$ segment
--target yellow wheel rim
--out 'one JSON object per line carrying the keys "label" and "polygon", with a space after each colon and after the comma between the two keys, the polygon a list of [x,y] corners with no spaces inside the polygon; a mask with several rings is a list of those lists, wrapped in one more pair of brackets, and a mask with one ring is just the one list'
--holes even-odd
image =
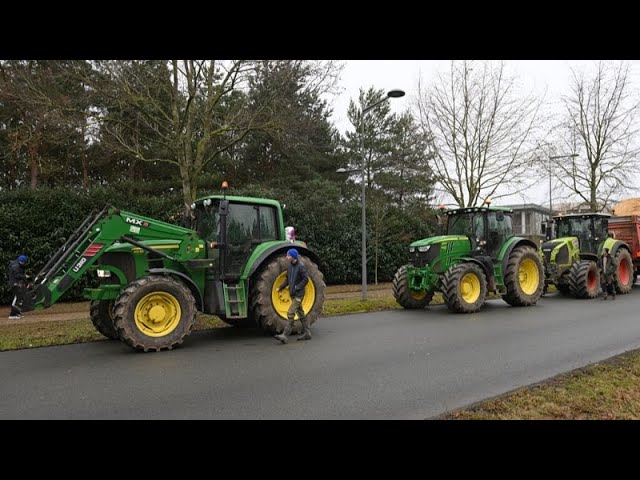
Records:
{"label": "yellow wheel rim", "polygon": [[136,327],[146,335],[153,337],[160,337],[165,336],[174,331],[180,322],[181,316],[181,309],[178,300],[172,294],[165,292],[153,292],[143,297],[136,306],[134,314]]}
{"label": "yellow wheel rim", "polygon": [[410,290],[410,295],[413,300],[420,301],[425,299],[427,295],[426,289],[425,291],[418,291]]}
{"label": "yellow wheel rim", "polygon": [[540,281],[540,274],[536,262],[529,258],[524,258],[520,264],[519,269],[519,282],[521,290],[527,295],[531,295],[535,293],[538,288]]}
{"label": "yellow wheel rim", "polygon": [[[278,315],[287,320],[287,312],[291,304],[291,298],[289,292],[289,287],[287,287],[282,291],[278,293],[277,288],[285,281],[287,274],[286,272],[282,272],[276,279],[272,286],[272,303]],[[310,311],[314,304],[315,300],[315,287],[310,276],[305,289],[305,294],[301,305],[305,315]]]}
{"label": "yellow wheel rim", "polygon": [[469,304],[472,304],[476,302],[480,296],[481,290],[480,285],[480,281],[476,274],[469,272],[462,277],[460,288],[462,297],[465,302]]}

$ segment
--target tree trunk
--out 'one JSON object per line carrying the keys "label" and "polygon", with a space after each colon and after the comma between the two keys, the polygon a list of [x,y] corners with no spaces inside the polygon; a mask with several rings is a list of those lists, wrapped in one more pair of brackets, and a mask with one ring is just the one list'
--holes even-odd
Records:
{"label": "tree trunk", "polygon": [[28,151],[29,161],[31,176],[31,184],[30,182],[31,189],[36,189],[38,185],[38,174],[37,149],[36,145],[30,144],[27,149]]}

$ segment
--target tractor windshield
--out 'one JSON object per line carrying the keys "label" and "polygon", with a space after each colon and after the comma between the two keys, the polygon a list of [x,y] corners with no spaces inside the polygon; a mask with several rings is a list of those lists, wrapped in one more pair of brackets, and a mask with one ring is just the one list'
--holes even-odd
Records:
{"label": "tractor windshield", "polygon": [[484,231],[484,215],[481,213],[461,213],[461,214],[449,216],[447,232],[450,235],[461,235],[477,237],[478,236],[482,236]]}
{"label": "tractor windshield", "polygon": [[566,218],[557,220],[557,236],[560,237],[571,237],[569,236],[585,237],[590,234],[592,220],[589,218],[575,217],[577,218]]}

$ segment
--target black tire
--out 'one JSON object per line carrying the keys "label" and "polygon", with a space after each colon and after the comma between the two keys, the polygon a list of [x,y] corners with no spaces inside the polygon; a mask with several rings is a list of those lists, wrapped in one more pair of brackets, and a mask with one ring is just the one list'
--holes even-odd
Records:
{"label": "black tire", "polygon": [[109,339],[114,340],[120,339],[113,322],[113,312],[114,300],[93,300],[90,305],[90,317],[93,324],[97,331]]}
{"label": "black tire", "polygon": [[[487,283],[485,274],[481,267],[474,263],[461,263],[450,268],[444,275],[442,281],[442,288],[444,299],[450,311],[457,313],[471,313],[476,312],[481,308],[485,301],[487,292]],[[465,300],[463,291],[467,288],[462,284],[463,278],[468,274],[476,277],[479,283],[479,288],[478,297],[472,302]],[[470,277],[468,280],[474,281]]]}
{"label": "black tire", "polygon": [[[185,337],[190,334],[195,320],[197,311],[194,298],[189,289],[181,282],[169,276],[151,275],[132,282],[122,293],[115,302],[114,313],[114,324],[121,340],[133,348],[144,352],[171,349],[182,343]],[[153,331],[154,325],[151,316],[160,317],[157,330]],[[163,328],[164,316],[168,316],[169,325]],[[157,294],[158,298],[149,297],[153,294]]]}
{"label": "black tire", "polygon": [[598,296],[600,285],[600,275],[598,267],[594,261],[588,260],[580,260],[572,265],[569,272],[569,285],[571,297],[579,298],[594,298]]}
{"label": "black tire", "polygon": [[406,309],[421,309],[427,306],[433,298],[433,293],[421,292],[417,292],[409,289],[407,269],[407,266],[403,266],[398,269],[393,278],[392,287],[393,296],[399,305]]}
{"label": "black tire", "polygon": [[615,289],[618,294],[626,294],[631,292],[635,279],[633,263],[631,256],[628,250],[621,248],[619,248],[614,258],[616,267],[616,272],[614,280]]}
{"label": "black tire", "polygon": [[544,269],[539,256],[533,248],[525,246],[521,246],[513,249],[508,258],[506,268],[504,274],[504,280],[507,292],[503,297],[504,301],[513,306],[530,306],[536,304],[542,293],[544,286]]}
{"label": "black tire", "polygon": [[[251,317],[256,324],[268,333],[282,332],[288,322],[284,308],[286,302],[290,300],[287,288],[279,294],[274,291],[280,286],[275,281],[287,270],[288,262],[284,256],[277,256],[267,260],[256,275],[252,278],[250,298],[250,305]],[[325,296],[325,287],[324,276],[315,263],[307,257],[300,254],[299,258],[307,268],[309,279],[305,292],[305,301],[312,302],[311,306],[303,300],[303,306],[309,325],[313,325],[322,312]],[[300,322],[295,321],[292,333],[300,333],[302,329]],[[277,309],[272,299],[273,295],[283,299]]]}

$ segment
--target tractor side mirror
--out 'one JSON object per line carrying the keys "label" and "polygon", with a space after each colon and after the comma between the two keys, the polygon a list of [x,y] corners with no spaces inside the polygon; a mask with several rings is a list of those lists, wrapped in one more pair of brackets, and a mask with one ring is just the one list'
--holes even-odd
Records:
{"label": "tractor side mirror", "polygon": [[541,232],[544,236],[546,234],[547,226],[548,225],[544,222],[542,222],[541,225]]}

